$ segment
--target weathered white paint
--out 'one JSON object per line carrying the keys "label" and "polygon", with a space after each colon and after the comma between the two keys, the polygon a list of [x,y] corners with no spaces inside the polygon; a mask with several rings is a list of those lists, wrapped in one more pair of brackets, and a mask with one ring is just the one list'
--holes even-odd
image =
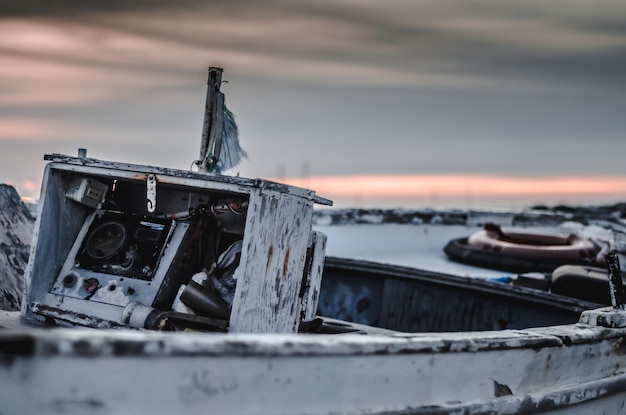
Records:
{"label": "weathered white paint", "polygon": [[314,319],[316,315],[325,258],[325,254],[327,238],[323,232],[311,232],[311,241],[310,243],[312,251],[310,261],[311,262],[304,265],[309,267],[309,270],[305,269],[303,281],[306,287],[302,300],[300,313],[303,321],[310,321]]}
{"label": "weathered white paint", "polygon": [[300,320],[300,289],[302,284],[307,246],[312,225],[313,202],[265,189],[253,189],[250,197],[240,265],[236,272],[237,284],[231,312],[230,332],[257,332],[292,333],[297,331]]}
{"label": "weathered white paint", "polygon": [[[396,335],[178,334],[72,329],[0,334],[0,413],[147,413],[151,414],[188,413],[280,414],[393,413],[514,414],[520,413],[569,414],[623,414],[626,398],[626,365],[623,342],[626,331],[579,324],[538,329],[492,332],[401,334]],[[506,393],[498,397],[497,389]]]}
{"label": "weathered white paint", "polygon": [[[184,279],[176,273],[176,282],[170,278],[169,269],[175,269],[179,251],[193,231],[184,222],[175,222],[172,226],[174,233],[168,237],[158,259],[156,272],[151,281],[85,269],[75,264],[85,240],[95,204],[82,202],[82,193],[76,196],[74,191],[68,198],[68,181],[82,183],[102,181],[102,189],[124,185],[145,189],[143,194],[125,193],[126,212],[137,216],[148,215],[158,203],[157,212],[180,212],[225,198],[232,198],[247,206],[245,225],[239,231],[243,233],[243,249],[240,264],[236,274],[238,280],[231,311],[230,332],[296,332],[303,318],[313,318],[316,308],[324,254],[325,243],[317,244],[310,260],[306,260],[312,225],[313,204],[319,201],[329,202],[316,196],[313,191],[261,180],[223,176],[57,155],[45,156],[53,162],[46,165],[41,202],[41,213],[36,224],[31,260],[25,274],[28,288],[23,305],[23,316],[29,319],[40,319],[45,316],[86,326],[105,327],[123,324],[123,311],[128,304],[135,302],[159,308],[156,304],[164,286],[180,285]],[[88,296],[82,287],[82,281],[95,278],[99,284],[94,294]],[[75,283],[65,284],[67,275],[75,276]]]}
{"label": "weathered white paint", "polygon": [[159,167],[107,161],[91,158],[82,159],[59,154],[45,155],[45,160],[52,161],[51,166],[56,169],[79,173],[99,175],[103,177],[123,177],[146,181],[149,174],[154,174],[157,181],[161,183],[240,192],[245,194],[252,188],[266,188],[309,199],[318,204],[327,205],[332,205],[332,201],[317,195],[311,190],[282,184],[260,179],[254,179],[232,176],[215,175],[204,173]]}
{"label": "weathered white paint", "polygon": [[611,307],[606,307],[600,309],[584,311],[581,315],[580,322],[591,325],[614,328],[626,328],[626,313],[622,310]]}

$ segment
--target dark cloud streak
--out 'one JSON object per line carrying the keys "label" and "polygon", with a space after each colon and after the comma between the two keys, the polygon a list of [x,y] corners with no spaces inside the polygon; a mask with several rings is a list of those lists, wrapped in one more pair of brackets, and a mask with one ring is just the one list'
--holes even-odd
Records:
{"label": "dark cloud streak", "polygon": [[[66,19],[89,13],[119,13],[131,11],[147,11],[196,8],[202,4],[206,4],[206,1],[196,0],[177,0],[174,2],[167,0],[92,0],[88,1],[76,0],[56,0],[52,1],[30,0],[22,0],[18,1],[8,0],[0,0],[0,16],[4,18],[13,17],[27,18],[48,17]],[[220,1],[212,0],[214,4],[221,3]]]}
{"label": "dark cloud streak", "polygon": [[[207,2],[187,0],[182,2],[146,1],[81,2],[65,0],[57,2],[3,2],[4,15],[53,16],[74,22],[75,15],[82,14],[81,23],[98,31],[114,32],[189,47],[267,54],[292,60],[313,59],[322,62],[344,62],[357,65],[367,65],[375,62],[382,67],[401,69],[409,73],[461,74],[498,79],[512,78],[587,85],[624,84],[619,74],[623,69],[626,45],[585,47],[580,45],[572,50],[541,50],[541,41],[521,38],[517,44],[498,37],[498,29],[506,36],[507,26],[486,32],[480,30],[480,18],[486,22],[508,19],[512,22],[541,23],[548,41],[554,30],[572,29],[593,35],[619,36],[625,29],[617,17],[608,10],[604,13],[584,14],[566,2],[543,6],[535,2],[496,7],[491,1],[465,3],[449,2],[413,2],[388,8],[367,2],[363,7],[321,2],[264,2],[261,8],[256,2]],[[308,46],[300,34],[268,44],[263,37],[221,35],[211,29],[211,24],[229,19],[242,24],[254,24],[262,29],[265,19],[279,17],[315,20],[319,31],[332,26],[354,28],[355,33],[349,41],[350,49],[335,49],[331,43]],[[155,15],[165,10],[206,15],[206,28],[199,33],[185,30],[184,20],[178,25],[144,24],[140,21],[113,19],[109,14],[142,11]],[[77,64],[105,66],[110,63],[99,61],[92,63],[80,58],[57,57]],[[475,18],[478,29],[454,28],[459,21],[471,22]],[[171,20],[184,19],[184,15],[173,14]],[[412,15],[414,19],[397,19],[404,15]],[[98,48],[98,40],[94,37],[94,48]],[[306,36],[315,37],[317,33],[307,33]],[[122,69],[124,64],[114,63]],[[157,70],[167,70],[162,66]]]}

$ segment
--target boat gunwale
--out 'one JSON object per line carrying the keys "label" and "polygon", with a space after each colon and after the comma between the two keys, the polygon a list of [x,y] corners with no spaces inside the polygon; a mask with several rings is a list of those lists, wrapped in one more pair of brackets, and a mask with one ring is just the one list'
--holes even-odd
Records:
{"label": "boat gunwale", "polygon": [[[275,334],[271,335],[251,334],[208,335],[188,333],[175,335],[164,333],[119,331],[72,328],[15,332],[11,330],[0,330],[0,363],[7,365],[22,363],[52,362],[50,358],[70,359],[79,358],[78,364],[98,358],[106,359],[100,364],[105,364],[110,359],[144,359],[152,357],[172,359],[203,358],[253,358],[257,357],[306,358],[311,356],[328,357],[339,357],[349,355],[353,357],[410,355],[406,347],[396,347],[400,343],[410,344],[416,340],[411,338],[399,338],[395,336],[327,335],[322,338],[318,335]],[[405,415],[462,413],[467,414],[496,414],[541,413],[587,403],[622,393],[626,384],[626,374],[618,372],[606,377],[588,378],[581,382],[559,383],[539,389],[528,389],[515,393],[499,395],[480,401],[449,402],[423,406],[410,404],[403,408],[374,409],[367,413]],[[191,349],[183,350],[172,348],[161,357],[157,352],[165,350],[176,338],[187,340],[175,342],[180,346],[195,347],[206,345],[220,346],[211,353],[193,353]],[[449,348],[445,350],[414,350],[410,352],[424,354],[491,351],[487,350],[459,350]],[[515,336],[535,336],[526,330],[510,331]],[[294,353],[305,346],[309,346],[309,353]],[[372,345],[396,349],[384,352]],[[622,337],[626,330],[610,330]],[[118,337],[120,341],[114,345],[106,341]],[[419,343],[424,343],[426,335],[419,335]],[[536,336],[545,340],[553,336]],[[531,345],[518,344],[516,349]],[[367,353],[358,353],[365,348],[369,349]],[[559,347],[571,347],[561,343]],[[543,352],[550,354],[550,349]]]}
{"label": "boat gunwale", "polygon": [[[534,333],[531,329],[484,332],[407,333],[387,334],[308,334],[190,333],[159,332],[121,329],[58,328],[25,327],[18,329],[0,329],[0,356],[80,357],[91,358],[98,356],[130,357],[134,356],[159,357],[237,356],[241,357],[264,356],[304,356],[395,355],[472,352],[484,352],[497,350],[528,349],[536,350],[547,347],[561,347],[564,343],[559,337],[543,333]],[[626,330],[621,330],[621,335],[626,335]],[[17,343],[21,347],[11,347]]]}

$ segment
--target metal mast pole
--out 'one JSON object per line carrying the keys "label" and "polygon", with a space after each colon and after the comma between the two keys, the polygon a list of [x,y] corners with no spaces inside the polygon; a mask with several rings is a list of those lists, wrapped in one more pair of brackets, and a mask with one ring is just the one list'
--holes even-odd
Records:
{"label": "metal mast pole", "polygon": [[197,164],[200,172],[212,172],[216,169],[221,149],[222,136],[224,127],[224,121],[223,117],[224,111],[224,94],[220,91],[223,69],[215,67],[210,67],[208,71],[207,93],[204,123],[200,151],[200,156]]}

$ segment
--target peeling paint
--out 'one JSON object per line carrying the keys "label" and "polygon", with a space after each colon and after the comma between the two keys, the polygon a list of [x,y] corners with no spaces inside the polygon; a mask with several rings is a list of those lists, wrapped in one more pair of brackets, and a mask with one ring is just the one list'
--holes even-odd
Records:
{"label": "peeling paint", "polygon": [[[550,356],[550,372],[565,375],[558,382],[528,365],[538,360],[535,350],[519,340],[536,338],[532,330],[499,332],[506,349],[468,351],[468,344],[477,344],[481,334],[461,333],[381,336],[377,335],[306,336],[291,334],[266,336],[250,335],[213,335],[115,331],[60,330],[37,330],[28,336],[0,332],[0,359],[13,358],[9,366],[0,364],[0,402],[11,402],[11,412],[25,413],[30,403],[54,402],[68,414],[84,413],[89,406],[107,413],[134,412],[167,413],[183,407],[194,413],[203,408],[221,412],[245,412],[247,408],[278,414],[306,413],[307,404],[316,408],[315,413],[480,414],[557,413],[565,408],[580,408],[576,413],[615,413],[626,398],[626,373],[598,378],[598,373],[613,366],[621,357],[613,355],[588,365],[572,364],[591,345],[554,346],[544,352],[543,365]],[[34,379],[51,385],[34,393],[31,400],[11,400],[6,397],[15,389],[24,390]],[[491,379],[487,382],[466,382],[462,388],[449,387],[464,373],[471,373],[475,379]],[[610,350],[622,341],[620,333],[614,333],[612,342],[592,343],[599,350]],[[109,400],[92,399],[105,388],[115,399]],[[21,341],[31,345],[32,355],[22,354]],[[109,380],[118,378],[122,372],[124,381],[121,385]],[[133,393],[120,393],[131,383]],[[146,383],[145,370],[155,375]],[[86,375],[84,358],[90,359]],[[333,398],[340,395],[351,398],[347,400]],[[175,392],[159,394],[155,390]],[[523,382],[518,381],[524,376],[530,376]]]}
{"label": "peeling paint", "polygon": [[287,272],[289,263],[289,257],[290,251],[289,247],[287,247],[284,258],[282,272],[281,277],[284,278],[287,276]]}
{"label": "peeling paint", "polygon": [[274,247],[273,245],[270,245],[268,249],[267,259],[266,266],[266,270],[270,268],[270,265],[273,257]]}
{"label": "peeling paint", "polygon": [[493,381],[494,387],[494,396],[497,397],[512,395],[513,393],[510,388],[506,385],[498,382],[494,379],[490,379]]}

